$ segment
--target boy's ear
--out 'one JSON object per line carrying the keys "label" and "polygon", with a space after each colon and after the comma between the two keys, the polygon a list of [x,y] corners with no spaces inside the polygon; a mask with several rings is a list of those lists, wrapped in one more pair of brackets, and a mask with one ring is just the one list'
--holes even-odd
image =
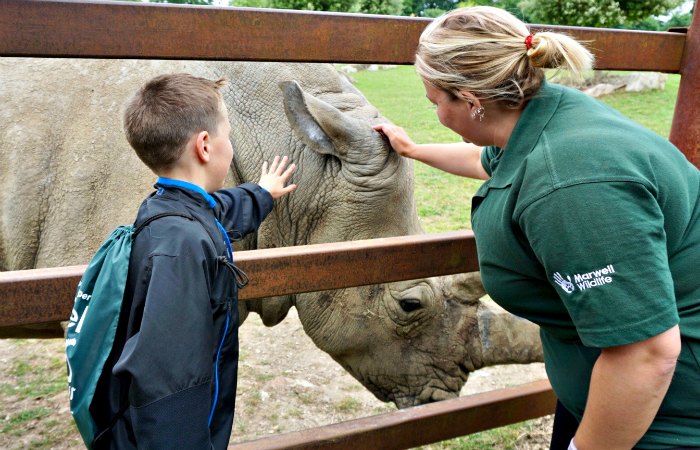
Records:
{"label": "boy's ear", "polygon": [[208,131],[200,131],[195,137],[195,153],[198,159],[201,163],[205,163],[209,162],[210,158],[209,145],[210,147],[210,136]]}

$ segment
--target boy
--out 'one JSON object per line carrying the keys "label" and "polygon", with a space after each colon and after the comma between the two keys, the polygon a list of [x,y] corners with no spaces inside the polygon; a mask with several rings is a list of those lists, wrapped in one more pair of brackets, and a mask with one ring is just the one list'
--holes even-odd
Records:
{"label": "boy", "polygon": [[[294,163],[286,168],[287,158],[276,157],[269,167],[264,163],[259,184],[246,183],[232,189],[222,189],[233,156],[228,115],[220,90],[225,80],[212,81],[185,74],[157,76],[144,85],[127,104],[123,120],[127,139],[141,160],[157,175],[156,190],[140,206],[134,227],[147,223],[133,241],[127,283],[114,346],[98,384],[91,412],[101,433],[95,441],[94,448],[205,449],[225,449],[230,438],[234,412],[238,356],[238,324],[237,291],[246,276],[234,266],[229,232],[242,236],[256,230],[273,206],[273,200],[296,190],[296,184],[285,185],[294,171]],[[146,220],[163,213],[183,215],[187,217],[167,215],[152,221]]]}

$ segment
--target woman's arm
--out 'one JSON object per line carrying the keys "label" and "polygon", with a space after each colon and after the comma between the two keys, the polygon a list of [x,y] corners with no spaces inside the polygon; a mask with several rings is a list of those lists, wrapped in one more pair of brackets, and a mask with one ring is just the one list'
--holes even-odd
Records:
{"label": "woman's arm", "polygon": [[652,422],[669,387],[681,348],[679,327],[676,326],[656,336],[637,343],[603,349],[593,369],[585,412],[582,420],[574,439],[574,443],[578,450],[601,449],[631,449],[644,434]]}
{"label": "woman's arm", "polygon": [[401,127],[390,124],[379,124],[372,127],[384,134],[388,139],[393,149],[402,156],[417,160],[436,168],[455,175],[484,180],[490,178],[481,163],[481,154],[482,148],[473,144],[466,143],[432,144],[415,144]]}

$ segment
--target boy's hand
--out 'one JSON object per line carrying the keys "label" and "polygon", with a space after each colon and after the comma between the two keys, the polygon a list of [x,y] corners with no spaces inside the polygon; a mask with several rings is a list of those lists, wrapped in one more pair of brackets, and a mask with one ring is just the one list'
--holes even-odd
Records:
{"label": "boy's hand", "polygon": [[279,198],[295,190],[298,186],[294,184],[285,185],[295,170],[296,165],[292,163],[285,169],[289,158],[285,156],[280,160],[280,156],[275,156],[268,170],[268,164],[266,160],[262,167],[262,174],[258,184],[265,189],[272,195],[273,199]]}

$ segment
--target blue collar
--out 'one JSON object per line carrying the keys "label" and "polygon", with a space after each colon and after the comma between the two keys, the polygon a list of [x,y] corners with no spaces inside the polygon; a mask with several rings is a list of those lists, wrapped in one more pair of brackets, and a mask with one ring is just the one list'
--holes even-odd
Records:
{"label": "blue collar", "polygon": [[216,205],[214,198],[203,189],[199,186],[185,181],[172,179],[164,177],[159,177],[156,182],[156,186],[160,185],[164,187],[176,187],[192,191],[201,195],[205,199],[208,204],[210,208],[214,208]]}

